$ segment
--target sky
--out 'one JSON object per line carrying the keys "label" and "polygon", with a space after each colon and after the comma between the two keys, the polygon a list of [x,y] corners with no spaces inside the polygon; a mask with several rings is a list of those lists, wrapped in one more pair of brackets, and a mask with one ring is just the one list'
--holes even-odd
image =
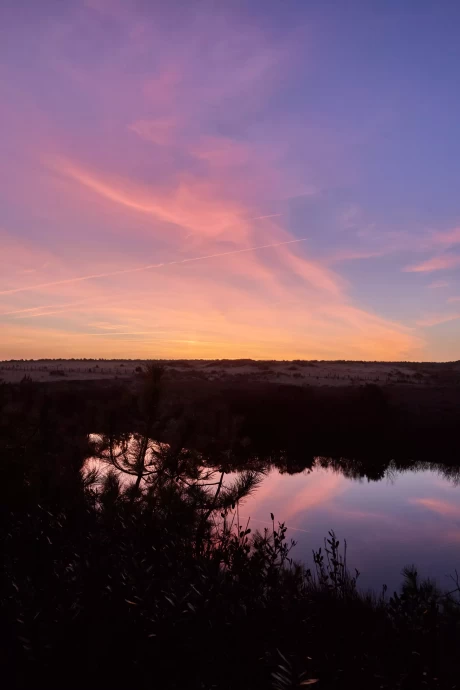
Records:
{"label": "sky", "polygon": [[394,0],[253,0],[187,1],[126,0],[1,0],[0,9],[0,359],[67,357],[442,360],[460,360],[460,44],[458,37],[460,6],[456,1]]}

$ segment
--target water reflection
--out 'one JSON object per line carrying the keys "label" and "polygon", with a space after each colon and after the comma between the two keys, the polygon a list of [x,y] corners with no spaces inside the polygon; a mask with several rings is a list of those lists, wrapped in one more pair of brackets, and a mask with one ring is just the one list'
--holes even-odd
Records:
{"label": "water reflection", "polygon": [[[284,460],[268,464],[268,470],[259,488],[239,506],[240,520],[249,520],[253,530],[271,526],[270,513],[275,513],[275,519],[287,523],[289,535],[298,542],[292,555],[295,559],[310,563],[312,549],[320,546],[329,529],[334,529],[340,540],[347,539],[349,565],[360,569],[360,587],[380,590],[385,583],[391,591],[400,587],[402,567],[414,563],[423,577],[433,577],[441,587],[448,587],[448,576],[460,567],[460,491],[459,484],[460,472],[458,467],[427,463],[409,463],[400,467],[394,462],[380,463],[370,461],[316,457],[307,468],[292,474],[292,466]],[[241,469],[267,469],[267,460],[253,458],[241,465]],[[238,464],[230,463],[226,470],[230,483],[238,473]],[[92,457],[87,464],[87,468],[108,468]],[[302,469],[296,460],[296,469]]]}
{"label": "water reflection", "polygon": [[435,578],[440,585],[447,586],[447,575],[460,565],[460,558],[456,546],[460,541],[460,492],[456,479],[453,483],[440,468],[414,465],[412,471],[398,470],[394,466],[377,481],[370,481],[352,469],[350,461],[335,461],[320,457],[309,471],[293,475],[281,474],[275,468],[270,472],[260,490],[246,502],[241,512],[252,519],[256,528],[268,520],[271,512],[290,527],[297,542],[293,556],[299,560],[311,561],[311,550],[321,544],[323,537],[332,527],[340,539],[347,539],[349,563],[361,571],[361,587],[379,589],[385,582],[391,590],[399,587],[402,567],[414,562],[422,575]]}

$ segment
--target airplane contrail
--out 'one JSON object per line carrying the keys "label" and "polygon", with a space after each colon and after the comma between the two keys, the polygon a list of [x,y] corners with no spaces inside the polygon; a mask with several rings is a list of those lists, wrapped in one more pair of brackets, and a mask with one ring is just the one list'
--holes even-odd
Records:
{"label": "airplane contrail", "polygon": [[249,220],[256,220],[282,216],[284,214],[278,213],[276,214],[274,214],[264,215],[252,218]]}
{"label": "airplane contrail", "polygon": [[262,245],[241,249],[207,255],[162,263],[145,265],[137,268],[125,269],[102,273],[83,276],[29,286],[0,291],[0,295],[6,295],[15,294],[20,292],[31,291],[43,288],[92,280],[144,271],[153,269],[199,261],[208,259],[221,257],[282,246],[305,241],[309,238],[301,238],[277,243]]}
{"label": "airplane contrail", "polygon": [[73,302],[71,303],[45,305],[10,311],[0,313],[0,316],[13,315],[31,312],[47,309],[56,308],[56,307],[61,308],[78,305],[82,302]]}
{"label": "airplane contrail", "polygon": [[62,308],[62,309],[44,312],[40,312],[34,313],[24,314],[20,316],[16,317],[16,320],[20,319],[31,318],[40,317],[44,316],[57,314],[59,313],[68,312],[68,308]]}

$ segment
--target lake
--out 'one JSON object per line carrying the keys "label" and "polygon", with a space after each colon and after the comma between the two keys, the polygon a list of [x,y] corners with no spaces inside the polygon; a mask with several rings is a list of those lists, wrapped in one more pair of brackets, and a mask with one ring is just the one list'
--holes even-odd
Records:
{"label": "lake", "polygon": [[[276,522],[284,522],[288,528],[287,537],[298,542],[291,553],[293,559],[312,565],[312,550],[323,546],[324,538],[332,528],[341,543],[347,540],[347,561],[350,568],[360,570],[358,585],[363,589],[372,589],[379,593],[385,583],[390,593],[400,588],[402,567],[415,564],[421,577],[431,577],[444,589],[451,588],[450,575],[460,568],[460,471],[458,467],[439,464],[413,463],[403,466],[387,461],[358,461],[318,457],[309,461],[307,469],[289,473],[272,465],[254,494],[244,500],[239,507],[240,523],[246,526],[247,520],[253,531],[272,527],[270,514],[274,513]],[[86,468],[96,467],[106,472],[108,466],[95,458],[88,458]],[[231,484],[236,472],[225,475],[225,484]],[[130,475],[121,475],[124,483],[131,481]],[[94,433],[91,438],[96,441],[101,438]]]}
{"label": "lake", "polygon": [[261,530],[271,525],[270,512],[274,513],[276,521],[284,521],[288,529],[287,535],[296,540],[297,544],[291,555],[297,560],[312,564],[312,549],[323,545],[323,537],[333,528],[339,541],[347,540],[347,560],[350,567],[356,567],[361,573],[358,582],[361,588],[381,590],[383,584],[387,585],[390,593],[399,588],[402,568],[406,565],[415,564],[421,576],[434,578],[441,587],[448,588],[453,584],[449,577],[460,564],[460,489],[455,471],[449,479],[442,470],[417,464],[410,470],[398,470],[390,465],[382,478],[377,481],[346,476],[341,470],[320,466],[329,462],[326,458],[322,463],[317,459],[312,469],[294,475],[282,474],[276,469],[270,471],[254,495],[246,499],[240,510],[240,522],[250,519],[250,527]]}

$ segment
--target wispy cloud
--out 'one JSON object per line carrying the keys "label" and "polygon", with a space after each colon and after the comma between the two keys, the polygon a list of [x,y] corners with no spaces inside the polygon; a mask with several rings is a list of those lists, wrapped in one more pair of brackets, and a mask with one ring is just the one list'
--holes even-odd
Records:
{"label": "wispy cloud", "polygon": [[416,321],[417,325],[423,327],[431,327],[452,321],[456,320],[460,318],[460,313],[445,313],[443,314],[432,314],[420,319]]}
{"label": "wispy cloud", "polygon": [[149,141],[158,145],[167,145],[174,142],[174,137],[177,124],[176,118],[172,117],[167,117],[154,120],[139,120],[128,126],[128,129],[135,133],[144,140]]}
{"label": "wispy cloud", "polygon": [[406,266],[404,270],[407,272],[432,272],[441,270],[445,270],[459,266],[460,266],[460,256],[454,255],[441,255],[443,256],[438,256],[417,264]]}
{"label": "wispy cloud", "polygon": [[82,302],[69,302],[71,303],[59,304],[44,305],[9,311],[0,313],[0,317],[3,316],[14,315],[26,313],[31,312],[33,316],[33,312],[39,311],[47,309],[53,309],[57,307],[61,308],[65,308],[79,304]]}
{"label": "wispy cloud", "polygon": [[103,198],[132,210],[157,217],[162,220],[190,229],[202,231],[206,229],[210,232],[217,234],[227,227],[235,224],[239,219],[237,211],[225,210],[211,198],[206,204],[202,203],[204,189],[199,190],[196,183],[187,186],[182,185],[175,190],[160,197],[159,190],[136,188],[127,180],[109,181],[101,178],[71,163],[62,162],[55,164],[58,170],[71,177]]}
{"label": "wispy cloud", "polygon": [[427,285],[427,287],[431,289],[435,289],[444,288],[449,286],[449,282],[441,280],[439,281],[435,281]]}
{"label": "wispy cloud", "polygon": [[57,314],[61,314],[68,313],[68,308],[61,308],[61,309],[42,312],[35,312],[21,315],[16,317],[16,319],[28,319],[33,318],[44,317]]}
{"label": "wispy cloud", "polygon": [[430,239],[433,245],[437,246],[441,246],[447,248],[460,244],[460,228],[457,227],[453,229],[448,231],[438,231],[431,234]]}
{"label": "wispy cloud", "polygon": [[100,329],[103,330],[108,330],[108,331],[112,330],[116,331],[122,328],[126,328],[130,327],[125,324],[118,324],[120,323],[115,324],[107,322],[91,322],[87,324],[87,326]]}
{"label": "wispy cloud", "polygon": [[337,252],[327,259],[327,263],[338,263],[346,261],[352,261],[369,259],[383,256],[387,253],[385,249],[381,249],[371,250],[361,249],[344,249]]}

